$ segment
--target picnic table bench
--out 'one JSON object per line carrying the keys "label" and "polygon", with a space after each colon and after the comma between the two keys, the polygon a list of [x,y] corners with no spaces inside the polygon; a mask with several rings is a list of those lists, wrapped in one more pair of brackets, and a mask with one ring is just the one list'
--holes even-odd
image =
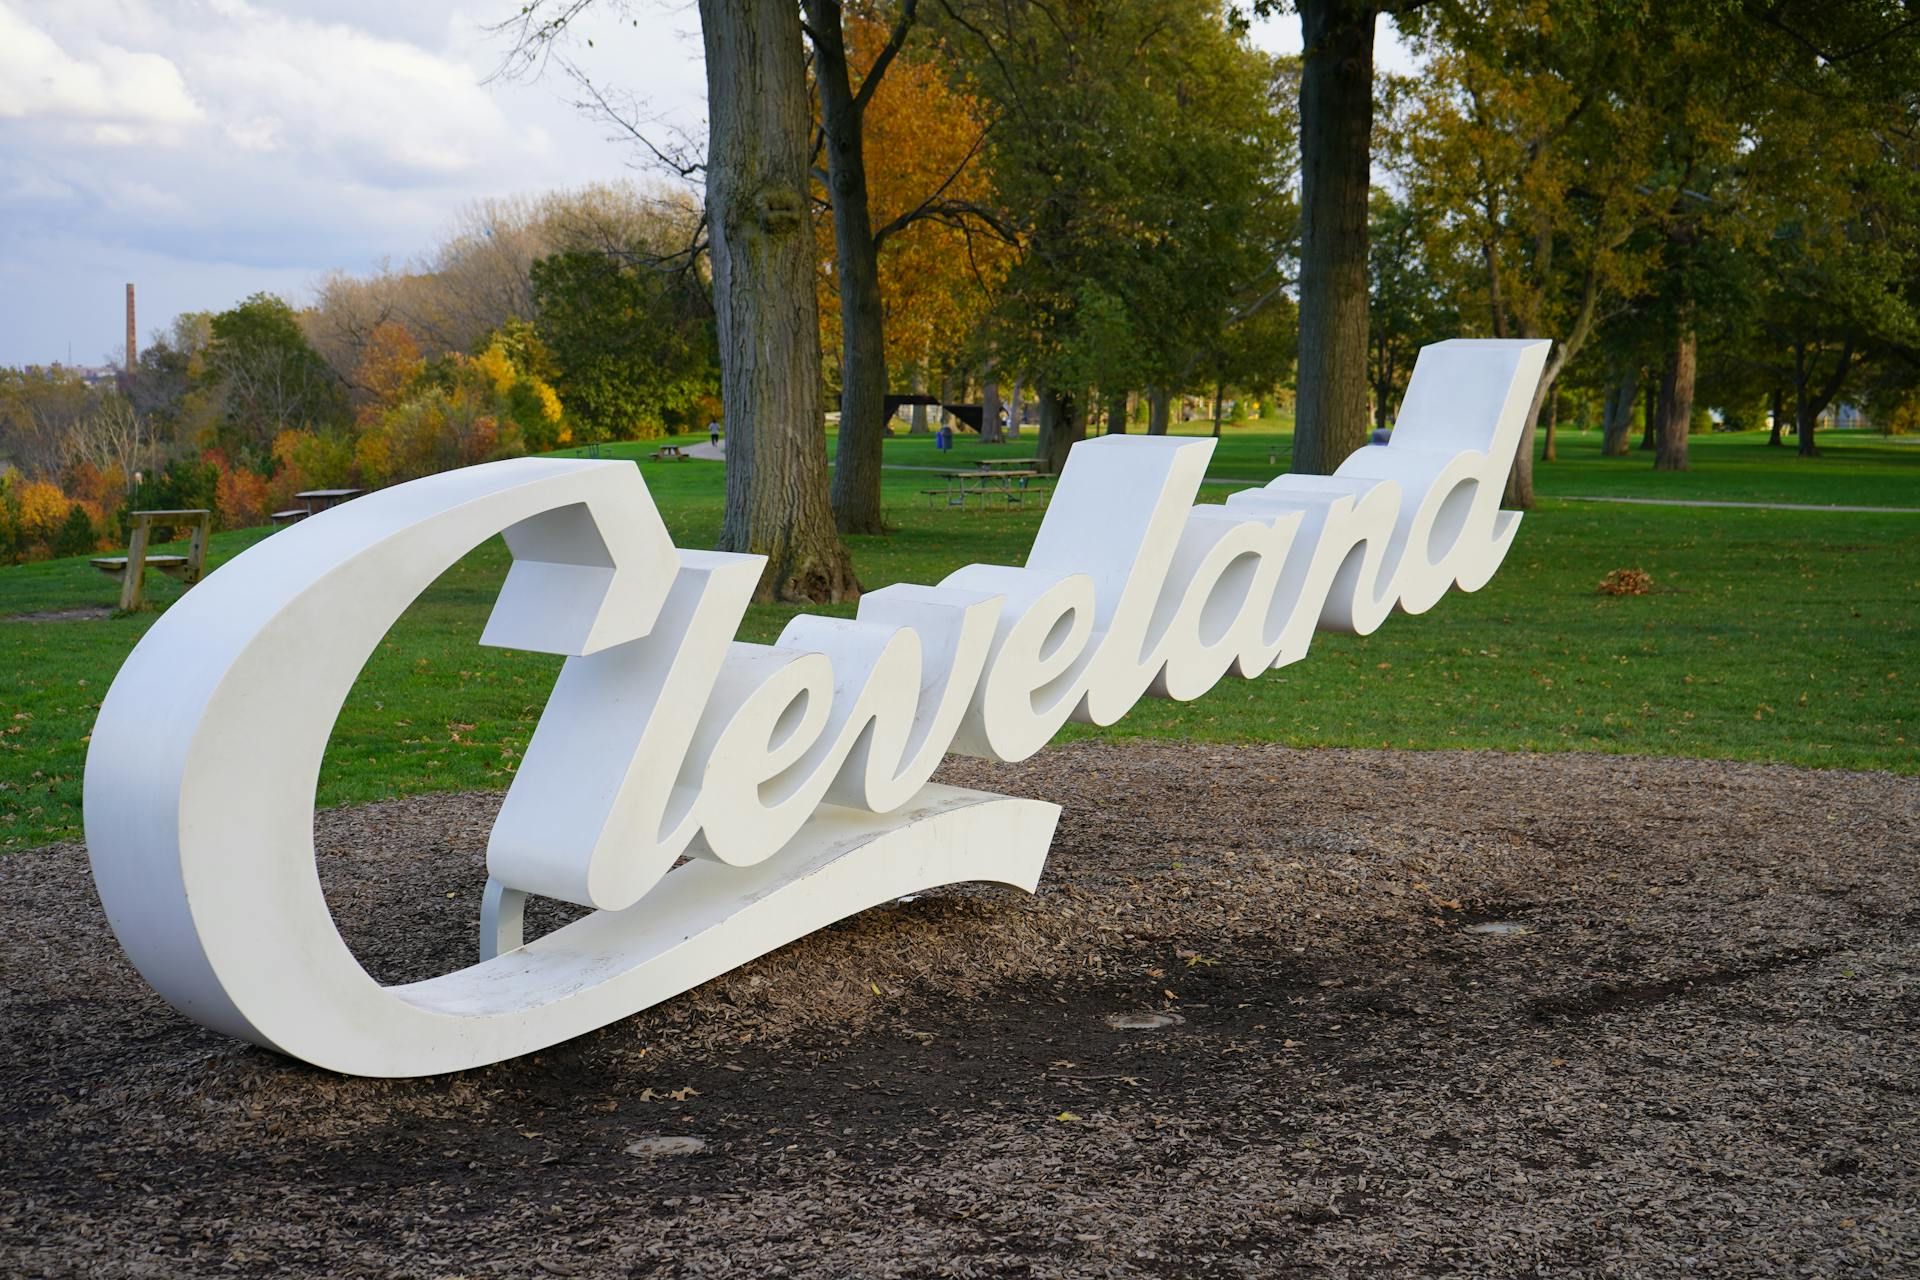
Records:
{"label": "picnic table bench", "polygon": [[1040,460],[1036,456],[1028,458],[983,458],[975,460],[975,465],[983,469],[1035,470]]}
{"label": "picnic table bench", "polygon": [[[133,523],[128,554],[123,556],[94,557],[90,563],[100,571],[122,579],[119,609],[131,613],[142,606],[146,570],[149,566],[180,579],[188,588],[198,582],[203,573],[212,512],[203,509],[133,511]],[[149,555],[146,550],[153,526],[190,526],[188,554]]]}
{"label": "picnic table bench", "polygon": [[1041,478],[1042,473],[1034,470],[1015,470],[977,467],[970,470],[940,472],[946,481],[945,489],[926,489],[919,492],[928,498],[929,510],[934,507],[936,498],[944,498],[947,507],[965,507],[968,497],[978,498],[983,508],[991,498],[1000,498],[1008,508],[1023,504],[1029,493],[1045,493],[1044,488],[1029,485],[1032,481]]}
{"label": "picnic table bench", "polygon": [[686,453],[682,447],[675,445],[666,445],[658,449],[649,455],[651,461],[671,461],[690,460],[690,455]]}
{"label": "picnic table bench", "polygon": [[[358,488],[331,488],[305,491],[294,494],[295,498],[306,503],[306,514],[317,514],[361,494],[365,490]],[[288,512],[276,513],[276,517],[289,514]]]}

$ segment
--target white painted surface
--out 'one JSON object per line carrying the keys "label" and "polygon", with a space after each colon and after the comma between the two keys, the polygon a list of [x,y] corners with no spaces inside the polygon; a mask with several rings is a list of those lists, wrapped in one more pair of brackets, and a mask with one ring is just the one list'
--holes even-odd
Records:
{"label": "white painted surface", "polygon": [[[496,1062],[612,1022],[849,913],[905,893],[967,878],[1034,886],[1058,810],[927,784],[947,749],[1010,762],[1034,753],[1069,719],[1111,724],[1143,695],[1196,698],[1230,669],[1248,677],[1303,657],[1315,628],[1370,633],[1392,612],[1428,609],[1453,582],[1470,591],[1491,578],[1520,521],[1497,505],[1548,343],[1450,341],[1422,352],[1392,443],[1361,449],[1332,477],[1284,476],[1214,507],[1193,504],[1214,444],[1206,438],[1104,437],[1076,445],[1025,566],[967,566],[936,587],[901,585],[868,594],[855,620],[797,616],[772,647],[732,640],[760,570],[759,557],[674,549],[636,468],[624,462],[526,459],[465,469],[368,495],[283,531],[235,558],[161,617],[127,661],[102,707],[87,762],[86,824],[97,884],[121,944],[153,986],[196,1021],[339,1071],[410,1076]],[[411,600],[467,550],[503,531],[515,560],[481,641],[569,655],[491,835],[489,902],[505,922],[527,892],[597,909],[566,929],[429,982],[382,989],[351,956],[327,911],[313,860],[311,807],[329,731],[360,667]]]}

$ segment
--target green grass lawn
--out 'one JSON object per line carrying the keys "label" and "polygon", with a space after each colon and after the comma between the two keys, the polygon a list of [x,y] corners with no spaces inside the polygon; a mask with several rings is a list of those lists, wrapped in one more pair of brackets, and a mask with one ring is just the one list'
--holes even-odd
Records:
{"label": "green grass lawn", "polygon": [[[1450,595],[1426,616],[1393,618],[1373,637],[1320,636],[1305,661],[1250,682],[1230,679],[1193,704],[1147,701],[1104,735],[1323,745],[1635,752],[1919,772],[1920,694],[1912,661],[1920,612],[1920,516],[1652,507],[1566,502],[1547,497],[1527,520],[1507,564],[1482,593]],[[497,539],[448,572],[395,627],[363,673],[336,727],[318,800],[328,806],[420,791],[505,786],[537,720],[559,660],[475,644],[507,562]],[[29,846],[78,835],[85,740],[113,673],[154,615],[78,621],[0,621],[0,667],[7,695],[0,732],[0,846]],[[1568,435],[1560,462],[1538,469],[1541,494],[1593,493],[1920,507],[1920,448],[1851,437],[1822,438],[1825,456],[1806,463],[1746,435],[1696,436],[1694,473],[1656,476],[1644,458],[1600,459],[1590,436]],[[935,580],[968,561],[1019,563],[1039,522],[1039,511],[928,510],[917,493],[932,477],[893,469],[884,480],[894,534],[850,543],[864,585]],[[0,616],[113,604],[118,585],[79,559],[0,569]],[[721,521],[722,469],[713,463],[647,463],[641,468],[678,543],[711,546]],[[1225,478],[1264,479],[1285,465],[1287,436],[1259,423],[1229,431],[1213,472]],[[1643,567],[1656,583],[1647,596],[1610,598],[1594,590],[1608,569]],[[886,446],[895,466],[942,466],[925,438],[898,437]],[[796,609],[755,607],[742,638],[770,641]],[[250,529],[214,537],[214,565],[271,533]],[[955,462],[983,453],[1016,458],[1030,440],[989,447],[961,438]],[[156,576],[151,594],[163,607],[179,588]],[[653,447],[621,445],[603,456],[645,455]]]}

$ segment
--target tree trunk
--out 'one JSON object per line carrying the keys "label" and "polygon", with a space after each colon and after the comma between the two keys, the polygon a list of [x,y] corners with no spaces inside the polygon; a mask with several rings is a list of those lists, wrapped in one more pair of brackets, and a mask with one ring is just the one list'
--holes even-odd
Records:
{"label": "tree trunk", "polygon": [[1039,390],[1040,418],[1038,447],[1039,469],[1057,475],[1063,467],[1072,444],[1085,437],[1085,424],[1072,393],[1056,390],[1044,383]]}
{"label": "tree trunk", "polygon": [[1023,379],[1017,375],[1012,384],[1009,404],[1008,437],[1016,439],[1020,437],[1021,420],[1023,415]]}
{"label": "tree trunk", "polygon": [[1212,435],[1217,441],[1221,436],[1222,429],[1221,412],[1224,388],[1223,383],[1217,379],[1212,404]]}
{"label": "tree trunk", "polygon": [[1545,408],[1546,400],[1567,360],[1567,348],[1556,343],[1533,393],[1525,418],[1525,426],[1516,448],[1513,462],[1508,472],[1502,502],[1506,507],[1529,510],[1533,507],[1535,498],[1533,480],[1535,443],[1538,433],[1538,425]]}
{"label": "tree trunk", "polygon": [[982,404],[983,415],[980,435],[982,444],[1002,443],[1003,435],[999,420],[1001,405],[998,383],[990,370],[983,375]]}
{"label": "tree trunk", "polygon": [[952,427],[956,425],[952,414],[946,409],[947,404],[957,403],[960,397],[956,394],[953,371],[949,368],[943,370],[941,377],[940,404],[937,408],[937,419],[941,425]]}
{"label": "tree trunk", "polygon": [[828,494],[820,388],[820,339],[815,290],[816,254],[810,217],[807,166],[810,126],[804,51],[797,9],[779,0],[699,0],[710,107],[706,198],[727,434],[726,507],[718,549],[768,557],[756,595],[763,600],[842,601],[859,593],[850,559],[835,530]]}
{"label": "tree trunk", "polygon": [[1375,357],[1378,377],[1373,381],[1372,408],[1375,430],[1385,430],[1389,428],[1389,406],[1395,382],[1396,367],[1394,345],[1390,342],[1379,341],[1376,337],[1377,348]]}
{"label": "tree trunk", "polygon": [[1667,374],[1663,368],[1652,372],[1644,390],[1643,417],[1643,433],[1639,448],[1643,450],[1652,450],[1656,448],[1658,436],[1658,394]]}
{"label": "tree trunk", "polygon": [[1148,389],[1149,411],[1147,430],[1148,435],[1166,435],[1169,427],[1170,394],[1165,388],[1156,387]]}
{"label": "tree trunk", "polygon": [[1127,393],[1123,391],[1108,395],[1106,409],[1106,434],[1126,434]]}
{"label": "tree trunk", "polygon": [[1684,471],[1688,469],[1689,424],[1693,408],[1696,358],[1696,338],[1692,324],[1683,320],[1662,380],[1659,408],[1660,412],[1655,467],[1659,471]]}
{"label": "tree trunk", "polygon": [[[927,406],[917,403],[911,407],[911,423],[908,435],[923,436],[929,434],[927,415]],[[912,393],[917,396],[925,395],[926,381],[924,366],[917,364],[914,368],[911,387]]]}
{"label": "tree trunk", "polygon": [[[826,145],[841,312],[842,352],[841,416],[831,490],[832,507],[841,532],[883,533],[880,491],[883,448],[887,427],[884,406],[887,378],[876,246],[871,224],[863,149],[863,103],[857,102],[852,88],[843,33],[841,0],[804,0],[814,45],[813,67]],[[924,413],[916,424],[924,429]]]}
{"label": "tree trunk", "polygon": [[1633,410],[1637,397],[1639,371],[1629,366],[1623,370],[1608,391],[1603,426],[1602,455],[1608,457],[1627,456],[1631,451],[1628,440]]}
{"label": "tree trunk", "polygon": [[1558,410],[1560,401],[1560,390],[1557,385],[1548,394],[1545,432],[1542,461],[1547,462],[1557,461],[1556,439]]}
{"label": "tree trunk", "polygon": [[1853,363],[1853,346],[1850,338],[1843,346],[1829,381],[1816,390],[1809,389],[1813,371],[1812,364],[1818,353],[1810,354],[1804,342],[1795,345],[1796,422],[1798,433],[1798,452],[1801,457],[1819,456],[1815,441],[1818,416],[1839,394]]}
{"label": "tree trunk", "polygon": [[1781,447],[1784,427],[1784,390],[1777,385],[1772,388],[1770,395],[1770,433],[1768,443],[1769,447]]}
{"label": "tree trunk", "polygon": [[1297,473],[1329,474],[1365,440],[1367,428],[1368,277],[1368,198],[1372,120],[1373,46],[1377,7],[1351,0],[1299,0],[1304,46],[1300,101],[1302,239],[1299,296],[1298,387],[1292,466]]}

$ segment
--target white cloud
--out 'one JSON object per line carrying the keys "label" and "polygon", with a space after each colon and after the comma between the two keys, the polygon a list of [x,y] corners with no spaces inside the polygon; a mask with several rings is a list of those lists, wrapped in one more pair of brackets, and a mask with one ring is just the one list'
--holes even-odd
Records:
{"label": "white cloud", "polygon": [[274,13],[229,0],[223,22],[201,32],[196,49],[184,56],[187,73],[235,144],[258,150],[291,151],[347,169],[374,169],[388,182],[435,181],[479,167],[489,152],[520,156],[528,149],[526,137],[478,82],[472,68],[443,54],[345,25]]}
{"label": "white cloud", "polygon": [[62,125],[84,122],[90,126],[86,134],[103,145],[126,145],[147,140],[173,140],[179,127],[200,119],[204,113],[189,94],[178,68],[167,57],[99,42],[76,54],[0,1],[0,119],[33,119]]}
{"label": "white cloud", "polygon": [[[327,269],[365,270],[383,259],[402,261],[430,250],[463,206],[483,197],[532,192],[627,176],[632,150],[573,108],[574,88],[556,73],[533,82],[488,80],[506,49],[486,27],[518,9],[518,0],[461,0],[461,8],[381,0],[0,0],[0,364],[64,358],[69,343],[86,360],[116,346],[122,285],[139,284],[144,332],[180,309],[220,308],[263,287],[295,298]],[[607,84],[648,94],[651,110],[698,132],[705,110],[697,21],[687,0],[608,0],[592,8],[570,53]]]}

